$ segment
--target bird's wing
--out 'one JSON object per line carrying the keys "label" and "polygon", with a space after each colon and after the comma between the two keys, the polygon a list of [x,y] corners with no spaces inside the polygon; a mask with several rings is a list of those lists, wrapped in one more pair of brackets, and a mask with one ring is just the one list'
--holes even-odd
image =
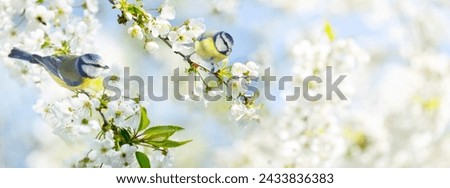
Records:
{"label": "bird's wing", "polygon": [[55,76],[59,77],[58,68],[61,61],[60,59],[54,57],[48,56],[43,57],[35,54],[33,54],[32,57],[33,57],[33,61],[35,61],[39,64],[41,65],[48,71]]}
{"label": "bird's wing", "polygon": [[82,77],[78,71],[78,70],[75,63],[77,57],[73,56],[69,57],[60,57],[61,61],[62,59],[59,69],[59,73],[63,81],[67,83],[67,85],[72,86],[79,86],[82,82]]}
{"label": "bird's wing", "polygon": [[48,56],[42,57],[37,55],[33,55],[33,58],[47,70],[54,76],[62,80],[69,86],[77,86],[81,84],[82,80],[81,76],[78,73],[76,68],[75,67],[75,63],[73,62],[75,58],[71,57],[53,56]]}

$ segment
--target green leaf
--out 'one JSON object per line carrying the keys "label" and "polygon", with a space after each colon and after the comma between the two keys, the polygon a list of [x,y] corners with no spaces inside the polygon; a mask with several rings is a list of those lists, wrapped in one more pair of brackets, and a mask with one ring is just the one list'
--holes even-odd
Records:
{"label": "green leaf", "polygon": [[154,126],[147,129],[144,133],[144,139],[146,139],[152,141],[161,141],[166,140],[176,132],[179,131],[183,130],[184,128],[177,126],[171,125],[167,125],[165,126]]}
{"label": "green leaf", "polygon": [[136,154],[136,158],[138,163],[141,168],[151,168],[150,160],[149,160],[148,156],[144,153],[137,151],[136,150],[135,156]]}
{"label": "green leaf", "polygon": [[55,52],[54,56],[55,55],[67,55],[71,53],[70,46],[69,42],[67,41],[62,41],[61,43],[61,47],[56,49]]}
{"label": "green leaf", "polygon": [[44,42],[41,46],[41,48],[46,48],[51,46],[52,45],[51,40],[48,35],[45,35],[44,38]]}
{"label": "green leaf", "polygon": [[119,134],[120,134],[122,138],[124,143],[129,143],[129,142],[131,138],[130,134],[129,133],[126,129],[119,129]]}
{"label": "green leaf", "polygon": [[136,5],[132,5],[132,3],[128,8],[128,12],[129,12],[134,15],[138,16],[142,16],[145,15],[145,10],[141,7]]}
{"label": "green leaf", "polygon": [[330,41],[334,41],[335,37],[335,35],[332,28],[331,24],[327,21],[326,20],[324,27],[325,32],[327,35]]}
{"label": "green leaf", "polygon": [[179,141],[181,142],[177,141],[168,140],[164,140],[162,141],[148,141],[147,143],[154,146],[158,147],[167,148],[173,148],[181,146],[188,143],[192,141],[193,140]]}
{"label": "green leaf", "polygon": [[150,121],[147,115],[147,111],[146,108],[142,107],[141,108],[141,116],[140,123],[138,128],[138,132],[139,132],[147,128],[150,123]]}

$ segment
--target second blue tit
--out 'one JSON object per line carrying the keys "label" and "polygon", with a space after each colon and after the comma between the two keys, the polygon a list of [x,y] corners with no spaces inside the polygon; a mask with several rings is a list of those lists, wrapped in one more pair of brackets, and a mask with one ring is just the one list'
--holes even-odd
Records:
{"label": "second blue tit", "polygon": [[195,51],[197,55],[206,61],[217,63],[222,61],[228,57],[231,54],[234,41],[231,35],[223,31],[221,31],[214,34],[208,33],[201,35],[198,39],[195,44]]}
{"label": "second blue tit", "polygon": [[37,64],[44,67],[54,80],[61,86],[70,90],[80,90],[91,89],[95,91],[101,91],[103,88],[103,78],[100,77],[101,72],[110,67],[100,64],[100,56],[95,54],[86,54],[79,56],[74,55],[56,56],[42,56],[35,54],[31,54],[17,48],[13,48],[8,56],[8,57],[27,61],[33,64]]}

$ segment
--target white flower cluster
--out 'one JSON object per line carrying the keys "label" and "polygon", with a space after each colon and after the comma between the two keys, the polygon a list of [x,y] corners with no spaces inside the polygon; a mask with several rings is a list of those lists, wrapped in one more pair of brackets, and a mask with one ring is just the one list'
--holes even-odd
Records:
{"label": "white flower cluster", "polygon": [[[125,144],[121,146],[119,150],[115,150],[114,147],[113,133],[108,131],[105,135],[105,139],[100,140],[98,139],[94,140],[91,146],[92,149],[87,156],[76,164],[76,167],[100,167],[123,168],[135,168],[139,167],[136,160],[136,151],[138,151],[138,147]],[[173,165],[173,157],[170,153],[166,154],[162,154],[161,152],[153,152],[151,161],[152,165],[150,166],[161,167],[169,167]]]}
{"label": "white flower cluster", "polygon": [[203,82],[206,80],[200,79],[194,82],[195,87],[191,94],[184,96],[185,101],[193,101],[192,94],[195,97],[199,97],[198,100],[203,102],[206,108],[210,102],[200,95],[203,93],[209,96],[227,95],[232,102],[229,108],[231,117],[229,118],[232,120],[241,123],[248,120],[251,121],[255,120],[259,122],[260,118],[258,111],[261,106],[254,103],[259,93],[254,93],[248,90],[249,86],[259,75],[259,67],[254,61],[250,61],[245,63],[236,62],[226,70],[222,69],[223,70],[230,74],[230,76],[226,82],[228,89],[226,92],[219,86],[223,86],[218,80],[209,80],[208,84]]}
{"label": "white flower cluster", "polygon": [[[323,99],[319,101],[306,101],[304,98],[299,100],[287,102],[282,116],[276,120],[278,122],[265,121],[261,130],[256,131],[238,144],[238,157],[234,156],[229,158],[225,161],[218,161],[228,166],[285,167],[328,167],[335,166],[339,159],[346,153],[348,146],[346,142],[345,127],[340,125],[340,120],[345,111],[349,111],[348,106],[344,101],[327,101]],[[306,76],[316,75],[324,79],[326,66],[332,66],[334,76],[342,74],[348,75],[357,70],[358,66],[364,66],[370,59],[367,53],[358,46],[351,40],[341,40],[331,41],[325,37],[315,42],[303,40],[292,47],[292,52],[295,63],[293,70],[294,82],[302,86],[302,83]],[[309,86],[312,91],[317,90],[325,90],[324,82],[322,85]],[[348,90],[353,90],[351,83],[347,86]],[[344,92],[346,96],[350,97],[351,93]],[[255,152],[248,152],[250,147]],[[356,134],[350,131],[350,135]]]}
{"label": "white flower cluster", "polygon": [[114,148],[115,146],[112,132],[105,132],[105,138],[101,140],[97,139],[93,142],[91,147],[92,149],[89,153],[87,157],[83,159],[76,165],[79,167],[111,167],[115,168],[134,167],[138,167],[135,156],[135,152],[139,149],[135,146],[131,146],[127,144],[122,145],[119,150],[116,151]]}
{"label": "white flower cluster", "polygon": [[[248,88],[248,85],[251,84],[252,80],[259,76],[258,69],[259,71],[259,66],[254,62],[250,61],[244,64],[237,62],[232,65],[231,70],[232,78],[231,87],[233,91],[233,95],[238,95],[237,100],[232,104],[230,108],[232,117],[235,121],[246,120],[259,120],[260,116],[257,114],[257,110],[261,107],[254,105],[252,100],[250,103],[246,102],[245,97],[247,92],[245,88]],[[244,97],[244,100],[238,100],[240,97]]]}
{"label": "white flower cluster", "polygon": [[120,101],[112,101],[108,103],[107,107],[107,111],[105,112],[105,116],[106,120],[112,122],[117,126],[123,128],[130,128],[136,130],[138,129],[140,118],[140,105],[134,101],[124,101],[118,100]]}
{"label": "white flower cluster", "polygon": [[[109,101],[107,95],[103,94],[99,94],[95,97],[91,97],[84,93],[79,93],[74,96],[61,99],[53,103],[45,103],[40,99],[33,108],[36,112],[40,113],[45,120],[52,126],[54,133],[70,143],[86,143],[91,146],[86,155],[83,159],[76,162],[75,167],[112,167],[116,168],[129,167],[139,167],[135,154],[138,150],[149,154],[156,161],[151,161],[152,164],[161,167],[167,167],[172,165],[173,157],[168,154],[169,150],[163,146],[160,148],[155,146],[157,151],[146,150],[145,148],[137,147],[136,145],[124,144],[116,145],[117,141],[122,139],[123,134],[134,134],[135,139],[143,139],[138,137],[147,133],[140,133],[143,119],[142,108],[146,108],[145,102],[140,102],[136,100],[123,100]],[[119,137],[115,132],[121,132]]]}
{"label": "white flower cluster", "polygon": [[169,39],[172,43],[172,50],[176,52],[186,50],[188,50],[192,48],[194,41],[194,39],[196,39],[205,31],[206,27],[199,19],[188,19],[184,24],[184,25],[169,32],[168,37]]}
{"label": "white flower cluster", "polygon": [[259,75],[258,71],[259,67],[255,62],[250,61],[245,64],[243,64],[238,62],[233,64],[231,71],[232,75],[239,78],[240,79],[242,79],[247,76],[248,77],[255,77],[259,76]]}
{"label": "white flower cluster", "polygon": [[[322,101],[301,101],[289,103],[285,108],[284,115],[281,119],[280,126],[276,128],[280,132],[277,139],[281,141],[281,156],[284,162],[282,166],[308,167],[331,166],[336,165],[338,159],[344,155],[348,148],[346,142],[345,128],[340,121],[342,114],[349,110],[346,101],[338,100],[333,100],[329,101],[322,99]],[[323,39],[313,45],[308,41],[303,41],[293,47],[294,58],[296,62],[293,72],[296,80],[301,84],[306,75],[315,75],[324,79],[326,66],[332,66],[332,76],[345,75],[351,75],[360,68],[368,64],[370,56],[351,40],[347,39],[340,39],[335,41],[331,41]],[[339,86],[346,97],[350,98],[354,89],[353,78],[349,76],[349,78]],[[310,91],[323,93],[326,89],[324,83],[316,85],[308,85]],[[348,134],[352,135],[355,133],[351,132]]]}
{"label": "white flower cluster", "polygon": [[[392,41],[388,44],[384,41],[376,42],[383,45],[384,49],[377,49],[378,62],[388,62],[393,60],[402,65],[390,65],[385,69],[383,77],[378,80],[377,87],[366,94],[373,97],[362,96],[368,99],[360,110],[365,112],[363,113],[348,115],[347,119],[352,123],[352,129],[359,129],[360,137],[364,138],[366,145],[363,151],[352,152],[345,164],[368,166],[397,167],[425,167],[450,166],[447,158],[450,154],[446,148],[450,135],[448,129],[450,122],[449,112],[450,90],[446,87],[449,83],[450,78],[448,74],[450,61],[448,55],[443,52],[442,45],[447,45],[448,41],[445,36],[450,31],[448,18],[449,8],[443,1],[423,1],[419,2],[401,1],[370,1],[370,3],[347,5],[348,9],[359,11],[366,11],[364,16],[374,28],[381,28]],[[376,69],[365,73],[369,75],[377,74]],[[365,119],[355,117],[362,115]],[[427,12],[426,16],[422,12]]]}
{"label": "white flower cluster", "polygon": [[73,0],[50,0],[41,2],[37,1],[22,1],[6,0],[0,2],[0,13],[1,17],[0,40],[1,48],[0,53],[0,57],[7,67],[11,69],[14,75],[21,77],[23,81],[33,84],[39,84],[49,79],[44,73],[42,67],[24,62],[11,59],[7,57],[10,51],[14,46],[30,52],[38,52],[42,55],[47,55],[55,53],[60,54],[79,54],[93,51],[93,37],[100,25],[95,17],[98,10],[97,1],[87,0],[83,15],[79,16],[74,13],[73,6]]}
{"label": "white flower cluster", "polygon": [[[336,77],[340,75],[346,75],[352,77],[349,73],[359,66],[361,66],[368,63],[370,59],[369,55],[364,51],[350,39],[343,39],[331,42],[330,43],[328,38],[323,37],[314,44],[309,41],[300,41],[298,44],[294,45],[291,53],[298,63],[293,68],[293,74],[296,75],[295,80],[299,83],[303,83],[306,77],[314,75],[322,78],[323,82],[319,84],[315,82],[309,82],[308,88],[312,95],[319,93],[324,94],[326,90],[325,77],[326,79],[326,67],[329,66],[332,68],[332,76]],[[339,87],[345,96],[350,95],[355,91],[353,85],[351,77],[350,79],[340,84]],[[334,96],[333,100],[341,100]]]}
{"label": "white flower cluster", "polygon": [[[139,14],[131,13],[129,7],[139,7],[135,5],[129,4],[125,1],[120,1],[115,4],[114,7],[121,10],[126,21],[131,21],[136,20],[131,27],[128,28],[128,34],[133,38],[140,40],[145,40],[144,48],[150,53],[154,53],[159,49],[159,45],[154,40],[158,38],[168,38],[171,43],[173,51],[176,52],[188,50],[192,48],[195,39],[199,37],[205,31],[206,27],[200,19],[189,19],[185,21],[183,25],[179,27],[173,27],[169,21],[175,19],[175,8],[166,1],[157,9],[159,13],[156,17],[145,11],[139,12]],[[145,20],[138,20],[137,17],[141,17],[145,17]]]}
{"label": "white flower cluster", "polygon": [[[450,90],[447,86],[450,82],[450,76],[447,74],[450,70],[450,59],[447,55],[434,52],[420,52],[409,59],[409,65],[391,73],[377,90],[377,94],[385,105],[377,104],[373,104],[373,109],[381,113],[382,126],[380,128],[384,134],[384,139],[390,140],[396,144],[391,144],[379,149],[383,153],[383,158],[376,160],[377,164],[381,166],[425,166],[429,167],[446,166],[450,165],[447,159],[450,154],[445,148],[450,137],[448,130],[450,119],[448,115],[450,112]],[[394,77],[399,77],[399,79],[394,81],[388,79]]]}
{"label": "white flower cluster", "polygon": [[36,104],[33,109],[44,117],[47,122],[54,128],[54,133],[59,136],[66,140],[72,140],[77,138],[81,135],[89,135],[90,133],[94,133],[100,130],[100,122],[96,118],[98,115],[96,111],[100,104],[99,100],[95,98],[91,99],[85,94],[78,94],[77,96],[65,98],[54,103],[47,104],[42,100],[38,100]]}
{"label": "white flower cluster", "polygon": [[[151,154],[151,158],[157,158],[150,163],[160,166],[171,165],[172,156],[168,153],[170,148],[181,146],[189,141],[178,142],[169,140],[170,136],[183,128],[175,126],[157,126],[148,129],[150,122],[146,113],[146,105],[137,99],[126,99],[111,100],[110,92],[106,90],[98,93],[88,93],[80,91],[72,92],[66,91],[62,97],[53,102],[48,102],[60,96],[54,93],[60,92],[57,87],[50,98],[43,95],[43,99],[39,99],[33,109],[40,114],[52,128],[54,134],[59,136],[69,143],[86,143],[91,145],[83,159],[78,161],[76,167],[151,167],[147,154]],[[25,1],[0,1],[0,12],[2,25],[0,32],[2,47],[0,51],[0,57],[5,64],[20,75],[23,79],[39,86],[44,83],[53,83],[42,67],[26,62],[14,60],[7,57],[12,47],[17,47],[30,52],[35,52],[41,55],[77,55],[95,52],[93,38],[100,25],[95,17],[98,10],[98,0],[85,0],[80,8],[84,11],[80,16],[74,11],[73,0]],[[173,18],[173,10],[168,6],[161,9],[162,18]],[[139,27],[130,32],[139,39]],[[153,32],[168,32],[156,25]],[[152,150],[136,146],[144,141],[146,147]],[[169,136],[155,138],[161,132]],[[43,91],[48,91],[48,87],[41,87]],[[117,82],[121,79],[117,78],[111,82]],[[123,85],[118,85],[123,91]],[[138,157],[136,152],[142,152]]]}
{"label": "white flower cluster", "polygon": [[[71,140],[76,138],[80,135],[85,135],[98,132],[100,129],[100,120],[101,118],[98,110],[100,106],[100,102],[101,98],[90,98],[85,94],[78,94],[75,96],[64,98],[54,103],[46,104],[43,100],[39,100],[35,106],[33,107],[35,111],[42,115],[50,125],[54,126],[54,130],[55,134],[60,136],[66,140]],[[124,128],[129,128],[136,130],[138,127],[140,119],[140,105],[132,100],[125,101],[121,100],[108,102],[107,105],[106,110],[101,111],[104,115],[106,121],[114,123],[117,127]]]}
{"label": "white flower cluster", "polygon": [[[450,90],[448,86],[450,82],[450,58],[447,53],[448,40],[445,34],[449,32],[448,24],[449,7],[447,2],[441,1],[321,1],[313,1],[322,5],[310,8],[317,11],[316,7],[330,11],[332,15],[353,13],[359,15],[371,29],[376,30],[376,36],[358,36],[358,41],[369,42],[368,53],[361,49],[351,40],[337,40],[331,43],[326,40],[316,40],[299,42],[292,46],[291,54],[295,61],[294,72],[299,83],[308,75],[322,75],[326,65],[333,66],[333,74],[347,74],[346,80],[339,87],[350,101],[320,101],[312,102],[300,101],[287,103],[281,119],[275,118],[263,123],[262,128],[254,130],[248,137],[235,144],[233,151],[224,150],[219,153],[222,157],[218,164],[240,167],[394,167],[450,167],[448,145],[450,141]],[[297,10],[290,1],[282,1],[260,0],[279,8]],[[308,85],[318,92],[323,92],[323,85]],[[307,8],[308,3],[298,3]],[[385,36],[390,40],[383,40]]]}
{"label": "white flower cluster", "polygon": [[[251,84],[251,80],[258,76],[258,71],[259,67],[256,63],[251,61],[244,65],[244,64],[237,62],[227,68],[228,58],[217,64],[220,70],[216,70],[216,64],[209,68],[195,61],[199,60],[203,63],[200,59],[192,60],[191,57],[195,52],[194,46],[196,41],[205,31],[206,27],[200,19],[188,19],[179,27],[174,26],[168,21],[175,18],[175,10],[166,0],[158,9],[159,15],[155,17],[143,9],[143,4],[138,3],[134,4],[122,0],[122,1],[113,2],[115,8],[121,10],[118,22],[125,24],[131,21],[131,25],[128,29],[128,34],[133,38],[145,41],[144,49],[151,53],[159,50],[159,45],[155,40],[159,38],[167,45],[171,47],[173,52],[181,56],[189,63],[190,67],[187,73],[193,73],[203,78],[200,72],[204,72],[209,76],[217,78],[215,83],[211,85],[203,80],[196,82],[194,91],[185,97],[185,101],[196,101],[191,98],[192,94],[197,97],[201,94],[215,95],[224,91],[215,91],[213,88],[225,85],[232,88],[233,94],[232,98],[234,103],[230,105],[231,115],[235,121],[244,120],[260,120],[257,111],[260,106],[253,104],[256,99],[258,94],[245,91],[247,85]],[[202,97],[201,99],[206,106],[209,101]]]}

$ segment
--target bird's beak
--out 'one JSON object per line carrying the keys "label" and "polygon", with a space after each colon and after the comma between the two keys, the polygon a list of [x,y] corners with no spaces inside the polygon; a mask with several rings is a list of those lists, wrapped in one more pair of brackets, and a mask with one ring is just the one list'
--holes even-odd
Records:
{"label": "bird's beak", "polygon": [[109,69],[110,67],[106,65],[102,66],[103,69]]}

